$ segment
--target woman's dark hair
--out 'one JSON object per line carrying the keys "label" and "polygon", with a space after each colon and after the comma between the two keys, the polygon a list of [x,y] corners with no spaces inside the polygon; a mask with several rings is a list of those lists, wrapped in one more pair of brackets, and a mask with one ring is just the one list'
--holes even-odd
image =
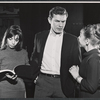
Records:
{"label": "woman's dark hair", "polygon": [[1,50],[2,50],[6,49],[7,45],[7,39],[13,37],[13,36],[18,35],[19,37],[19,41],[17,45],[15,46],[15,50],[18,51],[22,49],[23,44],[23,40],[22,31],[19,25],[12,25],[5,31],[1,44]]}

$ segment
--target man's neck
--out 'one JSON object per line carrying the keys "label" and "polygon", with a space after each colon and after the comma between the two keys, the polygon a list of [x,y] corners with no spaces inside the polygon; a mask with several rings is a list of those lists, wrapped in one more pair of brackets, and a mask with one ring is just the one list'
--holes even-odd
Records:
{"label": "man's neck", "polygon": [[56,32],[52,29],[50,30],[51,32],[52,33],[56,35],[59,35],[63,33],[63,31],[61,32]]}

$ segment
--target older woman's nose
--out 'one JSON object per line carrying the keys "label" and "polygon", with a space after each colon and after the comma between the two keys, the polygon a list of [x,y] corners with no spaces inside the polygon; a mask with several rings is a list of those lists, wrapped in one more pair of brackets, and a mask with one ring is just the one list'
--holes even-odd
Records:
{"label": "older woman's nose", "polygon": [[78,36],[77,40],[79,41],[80,36]]}

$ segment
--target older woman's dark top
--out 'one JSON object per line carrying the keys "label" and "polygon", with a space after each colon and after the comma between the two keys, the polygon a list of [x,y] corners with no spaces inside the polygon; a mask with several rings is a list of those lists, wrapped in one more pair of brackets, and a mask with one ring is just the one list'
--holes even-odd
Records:
{"label": "older woman's dark top", "polygon": [[99,82],[100,78],[99,80],[100,76],[100,52],[99,54],[98,50],[94,49],[95,50],[92,50],[88,52],[87,52],[83,55],[85,55],[85,57],[82,62],[80,68],[79,73],[82,78],[83,76],[83,80],[81,81],[80,88],[80,92],[79,97],[84,98],[99,98],[100,96],[100,88],[99,90],[100,82],[99,84],[100,80]]}

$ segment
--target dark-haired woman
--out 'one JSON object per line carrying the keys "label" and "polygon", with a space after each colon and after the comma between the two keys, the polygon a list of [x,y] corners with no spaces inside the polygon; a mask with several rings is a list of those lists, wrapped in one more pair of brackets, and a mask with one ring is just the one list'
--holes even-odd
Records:
{"label": "dark-haired woman", "polygon": [[[15,67],[19,65],[28,65],[29,63],[28,55],[26,51],[26,49],[25,51],[22,47],[23,44],[22,31],[18,25],[13,25],[9,27],[6,31],[3,37],[1,45],[0,54],[0,70],[4,70],[6,69],[13,70],[14,68]],[[0,98],[25,98],[25,87],[24,83],[22,79],[18,77],[17,80],[17,82],[15,83],[11,83],[10,81],[6,80],[0,81]]]}
{"label": "dark-haired woman", "polygon": [[79,37],[78,37],[80,45],[80,46],[85,48],[86,52],[84,54],[85,57],[82,62],[80,66],[80,69],[78,66],[74,65],[69,69],[69,71],[72,75],[75,80],[80,84],[80,90],[79,97],[82,98],[100,98],[100,49],[99,51],[100,45],[100,24],[96,24],[94,25],[90,25],[82,29],[81,28],[80,35]]}

